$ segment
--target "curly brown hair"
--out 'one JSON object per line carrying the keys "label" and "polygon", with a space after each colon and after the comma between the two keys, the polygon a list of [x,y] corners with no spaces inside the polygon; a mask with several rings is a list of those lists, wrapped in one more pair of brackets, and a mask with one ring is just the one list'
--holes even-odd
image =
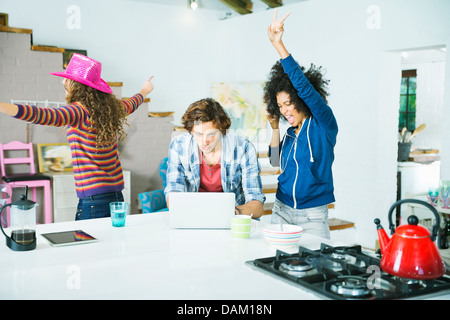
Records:
{"label": "curly brown hair", "polygon": [[90,87],[81,83],[67,79],[69,89],[66,98],[67,103],[71,104],[76,102],[80,103],[88,109],[91,125],[90,130],[96,133],[96,147],[109,145],[117,140],[125,142],[127,134],[124,127],[128,125],[126,118],[126,113],[123,107],[121,100],[117,99],[113,94],[109,94]]}
{"label": "curly brown hair", "polygon": [[[298,112],[302,113],[307,117],[311,116],[311,112],[309,108],[299,96],[297,91],[290,80],[288,75],[284,71],[283,67],[278,60],[273,66],[270,73],[269,78],[264,87],[264,101],[267,105],[267,112],[272,116],[277,116],[284,120],[286,119],[281,115],[276,96],[280,92],[284,91],[290,95],[290,100],[293,104]],[[328,96],[327,88],[329,80],[324,79],[322,72],[322,67],[317,67],[312,63],[310,67],[306,72],[303,66],[300,67],[309,81],[326,103],[327,101],[326,97]]]}
{"label": "curly brown hair", "polygon": [[220,130],[223,135],[225,135],[227,130],[231,125],[231,121],[229,117],[221,105],[215,100],[211,98],[206,98],[195,102],[190,105],[182,117],[182,123],[185,129],[189,132],[191,132],[196,122],[208,122],[212,121],[215,126]]}

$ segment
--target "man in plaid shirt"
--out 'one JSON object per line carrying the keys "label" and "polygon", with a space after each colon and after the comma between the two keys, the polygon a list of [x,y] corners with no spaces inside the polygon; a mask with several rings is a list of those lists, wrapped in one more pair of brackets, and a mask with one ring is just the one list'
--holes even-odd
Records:
{"label": "man in plaid shirt", "polygon": [[260,168],[255,147],[251,142],[227,130],[231,124],[229,117],[217,101],[209,98],[192,103],[183,116],[182,121],[184,128],[189,132],[174,138],[170,144],[167,173],[167,185],[164,191],[166,196],[168,207],[169,203],[170,192],[233,192],[235,196],[236,208],[234,213],[250,215],[254,218],[259,218],[262,214],[265,197],[262,191],[262,182],[259,174]]}

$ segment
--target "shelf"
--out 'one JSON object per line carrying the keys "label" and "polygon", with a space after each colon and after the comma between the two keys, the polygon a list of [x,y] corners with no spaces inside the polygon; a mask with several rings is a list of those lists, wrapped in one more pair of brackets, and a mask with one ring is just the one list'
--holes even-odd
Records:
{"label": "shelf", "polygon": [[277,184],[267,184],[269,185],[264,185],[263,188],[263,193],[266,194],[272,193],[276,193],[277,189]]}
{"label": "shelf", "polygon": [[123,82],[107,82],[107,84],[111,87],[121,87],[123,86]]}
{"label": "shelf", "polygon": [[260,174],[261,176],[268,175],[277,175],[281,173],[280,169],[276,167],[277,168],[273,168],[271,167],[269,168],[262,168]]}
{"label": "shelf", "polygon": [[6,32],[17,33],[32,34],[32,29],[18,28],[11,27],[5,26],[0,26],[0,32]]}
{"label": "shelf", "polygon": [[188,132],[187,131],[183,126],[174,126],[174,131],[184,132]]}
{"label": "shelf", "polygon": [[[152,100],[149,98],[145,98],[144,101],[144,103],[148,103]],[[129,99],[131,98],[123,97],[121,98],[124,99]]]}
{"label": "shelf", "polygon": [[268,152],[269,151],[261,151],[257,152],[257,154],[258,158],[267,158],[269,157]]}
{"label": "shelf", "polygon": [[334,230],[341,230],[354,227],[354,223],[352,222],[347,221],[335,218],[331,218],[330,220],[329,218],[329,227],[331,231]]}
{"label": "shelf", "polygon": [[60,48],[52,46],[34,45],[32,45],[31,48],[32,51],[36,51],[53,52],[59,52],[64,53],[65,51],[65,49],[64,48]]}
{"label": "shelf", "polygon": [[168,117],[173,115],[175,113],[173,112],[149,112],[148,115],[150,117]]}

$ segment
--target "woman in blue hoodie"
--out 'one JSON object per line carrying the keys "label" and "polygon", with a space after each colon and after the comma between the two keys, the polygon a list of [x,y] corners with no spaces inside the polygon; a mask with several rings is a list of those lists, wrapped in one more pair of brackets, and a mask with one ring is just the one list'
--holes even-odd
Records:
{"label": "woman in blue hoodie", "polygon": [[[290,13],[284,16],[281,20],[277,20],[277,10],[275,10],[274,18],[268,29],[268,35],[269,39],[281,58],[272,68],[268,81],[264,89],[269,121],[273,130],[269,151],[272,166],[280,166],[281,173],[278,178],[278,186],[272,216],[272,223],[284,223],[301,225],[306,231],[329,239],[328,210],[328,204],[335,201],[332,173],[332,165],[334,158],[334,149],[338,128],[336,120],[331,109],[327,104],[326,98],[328,81],[322,78],[321,68],[316,68],[313,64],[307,72],[297,63],[285,47],[282,38],[284,30],[284,21]],[[287,121],[291,125],[280,143],[279,118]]]}

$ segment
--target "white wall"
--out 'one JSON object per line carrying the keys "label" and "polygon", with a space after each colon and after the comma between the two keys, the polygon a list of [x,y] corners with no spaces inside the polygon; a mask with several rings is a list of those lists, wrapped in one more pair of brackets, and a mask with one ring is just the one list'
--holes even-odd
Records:
{"label": "white wall", "polygon": [[[450,44],[450,0],[311,0],[282,8],[280,12],[293,12],[286,22],[285,43],[299,63],[308,66],[311,61],[328,69],[327,76],[331,81],[329,103],[335,112],[340,129],[335,154],[334,172],[336,195],[336,214],[341,218],[355,221],[358,232],[356,240],[365,246],[373,247],[376,234],[373,219],[379,216],[385,225],[388,208],[395,201],[396,181],[397,124],[400,59],[400,50]],[[123,95],[128,96],[138,90],[147,75],[155,74],[155,91],[151,95],[150,110],[176,111],[174,123],[179,123],[179,118],[191,102],[209,95],[211,81],[224,81],[264,80],[277,57],[266,38],[266,29],[272,18],[273,10],[222,21],[217,19],[223,15],[215,12],[192,11],[128,0],[62,0],[58,1],[0,0],[0,11],[9,13],[10,26],[32,28],[34,43],[71,48],[87,49],[90,56],[103,62],[105,81],[124,81]],[[66,28],[67,6],[77,4],[81,9],[81,30],[70,30]],[[441,153],[443,177],[450,178],[450,147],[443,144]],[[444,92],[443,118],[450,119],[450,89]],[[450,64],[447,57],[444,88],[450,88]],[[449,125],[443,135],[450,136]]]}

